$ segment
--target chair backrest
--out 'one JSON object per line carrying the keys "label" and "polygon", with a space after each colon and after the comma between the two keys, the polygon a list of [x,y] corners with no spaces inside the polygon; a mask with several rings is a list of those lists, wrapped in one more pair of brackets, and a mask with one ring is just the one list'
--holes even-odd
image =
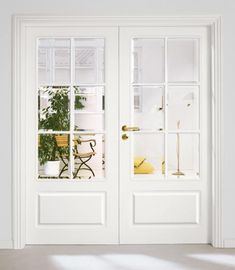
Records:
{"label": "chair backrest", "polygon": [[[80,153],[78,151],[78,145],[82,143],[89,143],[90,147],[93,153],[94,152],[95,152],[94,148],[96,144],[96,140],[92,139],[86,140],[81,140],[78,138],[76,138],[72,141],[74,141],[74,150],[72,150],[76,153]],[[61,135],[55,135],[56,142],[58,147],[68,147],[69,143],[69,138],[68,134],[65,134]]]}
{"label": "chair backrest", "polygon": [[[74,154],[79,155],[77,154],[82,154],[93,153],[94,156],[96,153],[94,148],[96,145],[96,140],[92,139],[86,139],[88,140],[81,139],[78,137],[73,140],[74,142]],[[89,151],[83,152],[79,151],[79,145],[84,144],[82,143],[87,143],[90,147],[91,153],[90,151],[88,152]]]}
{"label": "chair backrest", "polygon": [[64,135],[55,135],[56,142],[58,147],[67,147],[69,145],[68,142],[68,135],[66,134],[62,134]]}

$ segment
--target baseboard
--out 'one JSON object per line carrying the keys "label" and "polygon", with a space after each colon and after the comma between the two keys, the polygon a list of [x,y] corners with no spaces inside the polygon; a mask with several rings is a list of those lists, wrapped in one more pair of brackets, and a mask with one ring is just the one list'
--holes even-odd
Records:
{"label": "baseboard", "polygon": [[13,242],[11,240],[7,241],[7,240],[4,241],[0,240],[0,249],[12,249],[13,247]]}
{"label": "baseboard", "polygon": [[235,239],[225,239],[224,242],[224,248],[235,248]]}

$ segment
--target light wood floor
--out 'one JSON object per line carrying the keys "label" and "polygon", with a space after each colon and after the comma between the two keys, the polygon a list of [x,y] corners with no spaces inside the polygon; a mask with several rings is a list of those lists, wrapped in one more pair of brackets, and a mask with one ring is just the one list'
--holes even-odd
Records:
{"label": "light wood floor", "polygon": [[22,250],[0,250],[0,270],[56,270],[54,269],[63,270],[183,270],[200,269],[204,270],[208,269],[213,270],[235,270],[235,249],[215,249],[208,245],[115,245],[111,246],[97,245],[92,246],[28,246]]}

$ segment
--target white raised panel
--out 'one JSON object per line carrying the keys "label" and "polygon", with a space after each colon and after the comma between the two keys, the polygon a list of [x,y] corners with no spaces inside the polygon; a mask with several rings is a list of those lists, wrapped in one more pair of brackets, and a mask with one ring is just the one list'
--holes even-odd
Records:
{"label": "white raised panel", "polygon": [[81,193],[75,192],[77,193],[46,193],[38,195],[39,224],[67,224],[90,225],[101,225],[105,223],[105,205],[106,201],[104,192],[91,192]]}
{"label": "white raised panel", "polygon": [[169,192],[162,191],[158,192],[149,192],[133,193],[133,223],[136,224],[197,224],[199,221],[199,192]]}

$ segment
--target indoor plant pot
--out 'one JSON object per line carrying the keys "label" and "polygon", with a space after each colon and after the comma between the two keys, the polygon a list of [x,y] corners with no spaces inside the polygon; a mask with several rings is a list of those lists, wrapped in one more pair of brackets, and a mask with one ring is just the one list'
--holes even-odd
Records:
{"label": "indoor plant pot", "polygon": [[60,170],[60,161],[47,161],[44,166],[44,172],[46,176],[56,176],[56,178],[59,174]]}

